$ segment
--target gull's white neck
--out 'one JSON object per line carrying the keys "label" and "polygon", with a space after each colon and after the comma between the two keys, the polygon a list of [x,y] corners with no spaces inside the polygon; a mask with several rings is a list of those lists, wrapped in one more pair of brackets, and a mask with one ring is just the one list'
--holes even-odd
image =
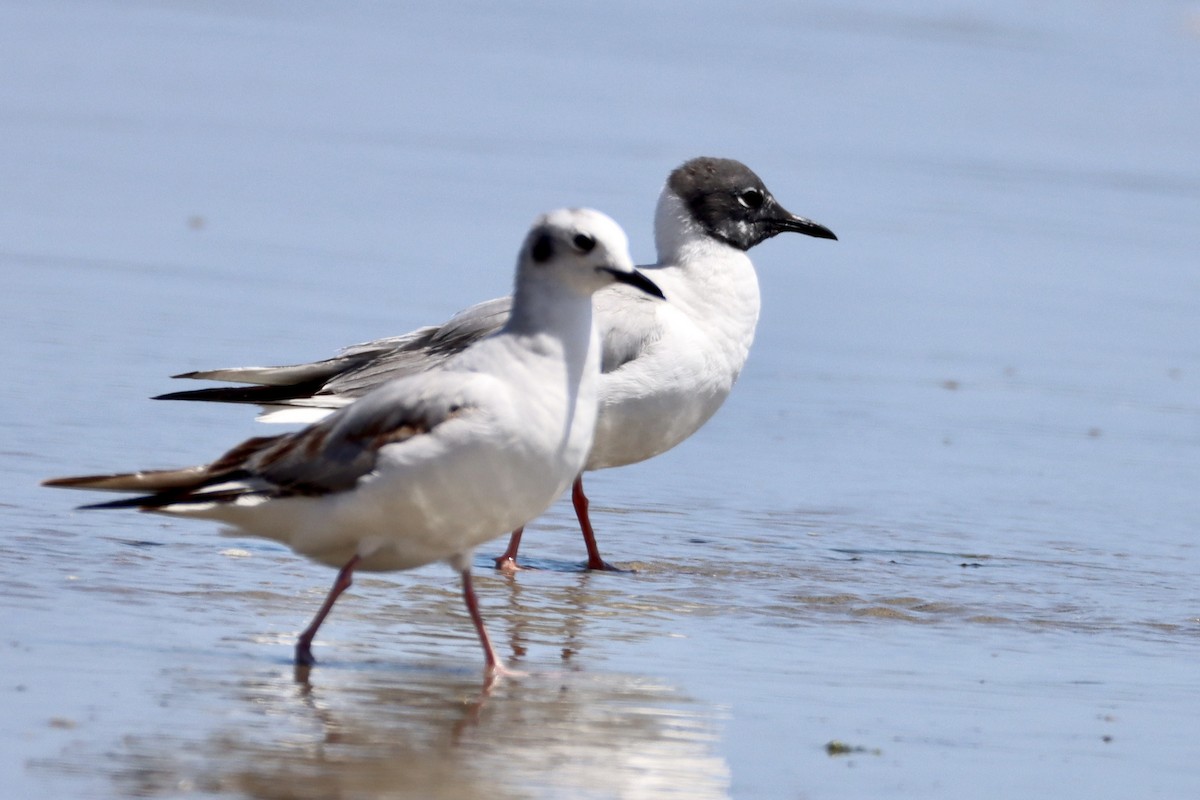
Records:
{"label": "gull's white neck", "polygon": [[527,370],[530,376],[521,390],[529,394],[527,401],[531,408],[540,409],[545,419],[561,424],[556,451],[572,476],[582,469],[593,440],[597,416],[600,355],[599,337],[593,323],[593,295],[538,275],[528,275],[518,279],[509,319],[494,340],[504,347],[510,347],[521,354],[506,377],[520,383],[519,371]]}
{"label": "gull's white neck", "polygon": [[[580,400],[594,409],[596,384],[599,376],[600,351],[597,333],[593,324],[593,308],[592,295],[547,277],[534,274],[518,280],[514,293],[512,309],[508,320],[498,335],[532,357],[531,366],[536,362],[545,365],[536,369],[549,369],[552,373],[565,368],[564,376],[570,405],[574,406]],[[590,439],[594,420],[588,422],[586,436]],[[591,415],[595,411],[585,409],[586,414]]]}
{"label": "gull's white neck", "polygon": [[514,291],[512,309],[504,330],[516,334],[546,334],[586,344],[592,328],[592,296],[561,282],[534,275],[530,275],[523,280],[518,281]]}
{"label": "gull's white neck", "polygon": [[683,202],[669,187],[665,187],[660,196],[656,207],[655,224],[655,242],[660,264],[675,264],[688,259],[689,251],[693,250],[702,240],[709,238]]}
{"label": "gull's white neck", "polygon": [[723,351],[734,374],[739,372],[749,352],[760,310],[759,286],[753,264],[746,253],[709,235],[694,218],[682,200],[668,187],[663,190],[656,211],[655,238],[662,272],[655,270],[650,274],[660,284],[669,302],[679,308],[697,325],[708,330],[716,345]]}

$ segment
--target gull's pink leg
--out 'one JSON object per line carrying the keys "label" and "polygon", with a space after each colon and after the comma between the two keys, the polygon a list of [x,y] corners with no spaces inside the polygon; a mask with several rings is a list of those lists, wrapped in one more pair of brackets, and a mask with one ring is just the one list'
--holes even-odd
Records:
{"label": "gull's pink leg", "polygon": [[507,547],[504,553],[495,559],[495,568],[503,572],[514,573],[522,569],[516,562],[519,548],[523,533],[524,526],[518,528],[512,533]]}
{"label": "gull's pink leg", "polygon": [[489,677],[520,674],[507,669],[499,658],[491,643],[480,612],[477,599],[474,591],[470,569],[461,570],[462,591],[464,600],[468,611],[476,630],[485,654],[486,670]]}
{"label": "gull's pink leg", "polygon": [[595,539],[588,512],[589,502],[584,492],[582,481],[582,474],[576,478],[572,488],[572,501],[581,529],[588,555],[586,566],[588,570],[621,571],[604,561],[600,555]]}
{"label": "gull's pink leg", "polygon": [[[589,515],[589,502],[584,492],[581,475],[575,479],[572,488],[572,500],[588,555],[586,566],[588,570],[611,571],[622,571],[603,560],[598,549]],[[522,526],[513,532],[505,552],[494,560],[497,569],[504,572],[513,573],[522,569],[516,562],[524,528]]]}
{"label": "gull's pink leg", "polygon": [[318,629],[332,608],[339,596],[352,585],[352,573],[360,558],[356,553],[339,571],[334,583],[321,607],[310,624],[300,635],[297,642],[295,653],[295,664],[303,666],[310,666],[316,663],[311,651],[311,645]]}

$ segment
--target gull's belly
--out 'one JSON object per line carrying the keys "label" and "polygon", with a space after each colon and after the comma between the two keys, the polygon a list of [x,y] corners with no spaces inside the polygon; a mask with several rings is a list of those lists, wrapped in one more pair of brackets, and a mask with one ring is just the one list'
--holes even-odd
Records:
{"label": "gull's belly", "polygon": [[611,385],[603,389],[594,443],[585,469],[592,470],[621,466],[645,460],[671,449],[692,435],[714,415],[731,391],[737,373],[729,370],[689,371],[685,365],[677,365],[678,371],[673,376],[669,370],[662,375],[664,379],[649,385],[657,388]]}
{"label": "gull's belly", "polygon": [[238,532],[280,541],[298,553],[338,568],[356,554],[362,558],[358,569],[381,571],[408,569],[470,553],[473,548],[524,524],[544,511],[564,491],[581,468],[587,451],[587,437],[572,436],[568,442],[530,444],[492,430],[486,436],[464,437],[464,447],[430,439],[428,452],[418,452],[412,447],[397,447],[398,458],[389,458],[385,448],[376,470],[359,481],[354,489],[320,497],[277,498],[264,503],[245,502],[192,515],[217,519],[236,527]]}

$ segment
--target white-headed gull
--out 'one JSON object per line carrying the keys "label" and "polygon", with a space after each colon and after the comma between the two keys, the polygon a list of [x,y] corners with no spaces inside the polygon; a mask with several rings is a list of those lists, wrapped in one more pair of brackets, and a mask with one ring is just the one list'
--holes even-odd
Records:
{"label": "white-headed gull", "polygon": [[297,664],[312,664],[311,644],[318,627],[356,570],[404,570],[436,561],[448,561],[461,575],[464,599],[484,649],[489,674],[504,670],[485,632],[471,583],[470,558],[475,546],[520,526],[544,511],[582,471],[591,447],[597,414],[601,349],[593,321],[592,294],[618,282],[640,295],[663,297],[657,286],[633,267],[625,234],[611,218],[592,210],[560,210],[539,217],[526,238],[518,262],[511,311],[501,328],[424,371],[389,380],[351,404],[294,433],[249,439],[208,465],[191,468],[48,480],[49,486],[133,492],[138,496],[86,508],[126,508],[226,522],[234,531],[280,541],[298,553],[341,570],[328,597],[296,646]]}

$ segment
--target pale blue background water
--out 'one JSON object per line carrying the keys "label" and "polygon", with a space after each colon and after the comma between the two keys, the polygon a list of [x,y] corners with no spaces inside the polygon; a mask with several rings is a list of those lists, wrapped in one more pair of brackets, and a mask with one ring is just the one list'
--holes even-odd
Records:
{"label": "pale blue background water", "polygon": [[[1200,794],[1200,597],[1196,540],[1200,498],[1200,5],[1184,2],[718,4],[482,4],[440,8],[381,3],[50,2],[0,4],[0,254],[2,498],[0,795],[15,796],[863,797],[1182,797]],[[735,157],[755,168],[784,204],[835,229],[839,243],[782,237],[756,250],[765,308],[751,362],[727,406],[699,436],[657,460],[590,480],[602,551],[636,575],[587,575],[570,570],[582,555],[569,508],[560,506],[530,529],[525,553],[542,570],[493,579],[481,550],[479,586],[502,650],[532,674],[476,706],[478,650],[444,567],[360,581],[329,622],[310,686],[292,682],[289,647],[333,575],[268,546],[137,515],[72,514],[73,496],[36,487],[45,475],[202,461],[257,430],[246,410],[150,403],[182,369],[320,358],[351,342],[405,331],[507,290],[517,243],[535,213],[564,204],[596,205],[626,225],[638,260],[652,261],[652,204],[669,169],[701,153]],[[831,758],[823,746],[835,738],[865,751]]]}

